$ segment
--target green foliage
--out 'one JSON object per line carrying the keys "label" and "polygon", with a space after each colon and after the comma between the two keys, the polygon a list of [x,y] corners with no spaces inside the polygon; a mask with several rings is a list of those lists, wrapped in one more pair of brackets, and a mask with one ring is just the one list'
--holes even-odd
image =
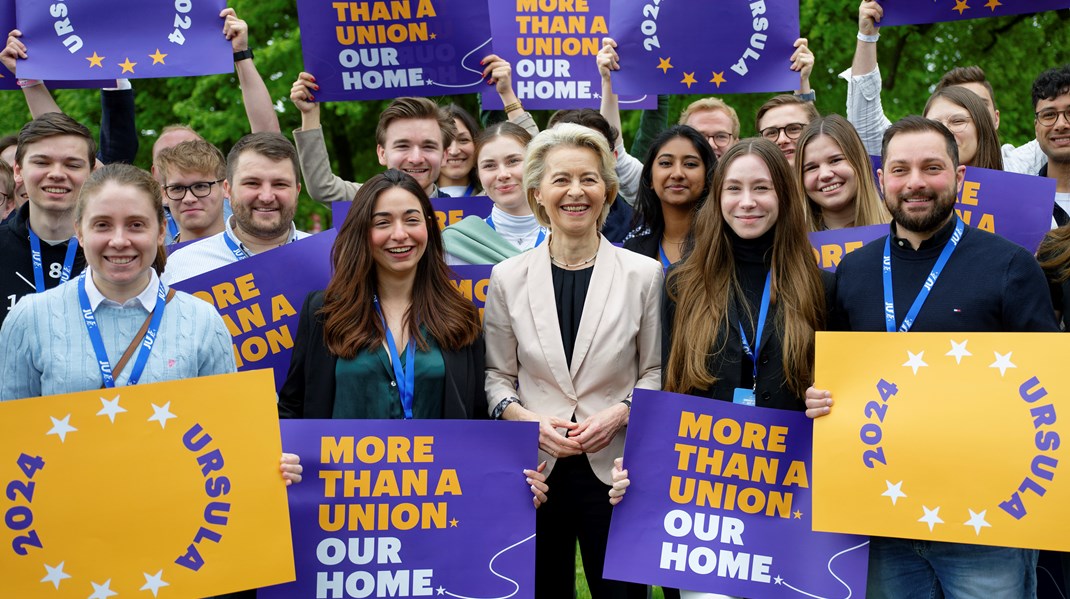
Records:
{"label": "green foliage", "polygon": [[[1066,61],[1058,40],[1067,38],[1070,10],[910,27],[884,27],[879,52],[885,91],[882,99],[889,119],[920,111],[940,74],[955,66],[978,64],[985,69],[993,85],[1001,112],[1001,140],[1018,145],[1034,137],[1030,87],[1037,73]],[[187,123],[225,151],[249,129],[235,74],[206,77],[133,81],[137,94],[137,124],[143,135],[136,164],[146,168],[151,164],[151,146],[159,130],[171,123]],[[300,116],[288,100],[290,87],[302,67],[295,0],[231,0],[230,4],[250,25],[250,43],[256,54],[256,63],[276,104],[283,133],[299,127]],[[817,106],[822,113],[844,112],[846,85],[836,74],[850,67],[855,45],[858,1],[854,0],[800,0],[801,28],[815,54],[816,66],[810,82],[818,95]],[[375,155],[374,131],[377,118],[387,101],[325,104],[322,121],[335,172],[346,179],[361,181],[382,170]],[[100,115],[99,94],[92,90],[59,90],[54,93],[62,109],[97,131]],[[21,92],[0,93],[0,133],[16,132],[29,117]],[[745,94],[726,98],[742,116],[742,135],[754,135],[753,114],[770,94]],[[303,195],[298,214],[299,226],[311,228],[311,213],[326,215],[328,211]],[[476,96],[454,96],[438,99],[442,102],[455,101],[472,111],[479,109]],[[638,112],[624,113],[625,139],[630,141],[638,124]],[[672,97],[670,123],[694,96]],[[547,113],[535,114],[537,122],[546,123]]]}

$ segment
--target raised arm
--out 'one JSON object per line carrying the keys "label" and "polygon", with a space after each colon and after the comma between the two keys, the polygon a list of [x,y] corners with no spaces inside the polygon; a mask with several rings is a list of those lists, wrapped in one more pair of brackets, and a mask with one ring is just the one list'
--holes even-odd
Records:
{"label": "raised arm", "polygon": [[[62,111],[43,82],[34,80],[20,80],[19,84],[25,97],[32,118],[36,118],[45,113]],[[17,61],[27,58],[27,48],[21,40],[22,32],[16,29],[10,32],[4,50],[0,52],[0,62],[13,74],[17,77]]]}
{"label": "raised arm", "polygon": [[255,66],[251,52],[241,55],[249,50],[248,24],[237,16],[234,8],[226,8],[219,15],[224,21],[223,33],[232,45],[232,49],[235,54],[235,65],[247,117],[252,132],[280,132],[280,127],[274,104],[263,80]]}
{"label": "raised arm", "polygon": [[538,134],[539,128],[530,114],[523,107],[513,89],[511,81],[511,64],[497,55],[492,54],[483,58],[481,62],[484,67],[483,76],[489,84],[495,85],[497,91],[500,97],[508,119],[528,131],[533,137]]}
{"label": "raised arm", "polygon": [[858,21],[859,27],[856,44],[856,49],[851,69],[842,73],[840,77],[848,81],[847,104],[847,118],[856,129],[868,153],[872,155],[879,155],[883,133],[891,124],[890,120],[885,116],[880,98],[882,82],[877,62],[877,40],[879,36],[878,24],[883,15],[883,8],[874,0],[863,0],[859,8]]}
{"label": "raised arm", "polygon": [[302,71],[292,86],[290,99],[302,114],[302,128],[294,131],[293,135],[305,184],[305,188],[312,198],[321,202],[348,201],[353,199],[361,184],[347,181],[333,174],[327,149],[320,122],[320,108],[313,93],[320,88],[311,74]]}

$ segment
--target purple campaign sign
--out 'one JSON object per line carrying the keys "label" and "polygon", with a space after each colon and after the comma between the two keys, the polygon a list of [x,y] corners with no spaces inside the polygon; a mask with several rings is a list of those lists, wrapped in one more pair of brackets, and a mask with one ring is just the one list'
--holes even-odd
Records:
{"label": "purple campaign sign", "polygon": [[1056,180],[1049,178],[971,167],[967,167],[962,191],[955,207],[958,214],[968,225],[994,233],[1020,245],[1031,252],[1035,252],[1044,236],[1050,230],[1056,190]]}
{"label": "purple campaign sign", "polygon": [[819,267],[834,273],[843,256],[882,236],[889,234],[889,226],[884,224],[859,227],[854,227],[809,233],[809,240]]}
{"label": "purple campaign sign", "polygon": [[917,24],[964,20],[1040,12],[1061,9],[1070,7],[1070,0],[891,0],[881,0],[884,10],[884,16],[880,24],[884,26]]}
{"label": "purple campaign sign", "polygon": [[259,599],[330,597],[410,597],[439,595],[452,598],[501,597],[528,599],[534,596],[535,516],[531,493],[522,471],[535,466],[538,431],[536,423],[488,421],[285,420],[281,422],[283,450],[300,455],[306,481],[290,488],[289,498],[297,581],[258,590]]}
{"label": "purple campaign sign", "polygon": [[457,265],[451,267],[453,274],[451,280],[457,289],[479,309],[480,319],[482,320],[491,272],[494,265]]}
{"label": "purple campaign sign", "polygon": [[[48,89],[79,89],[100,88],[104,86],[110,86],[115,84],[106,81],[51,80],[46,82]],[[15,0],[0,0],[0,32],[9,32],[16,28],[16,11]],[[16,76],[5,69],[0,67],[0,90],[16,90],[20,89],[16,83]]]}
{"label": "purple campaign sign", "polygon": [[178,0],[162,2],[147,2],[143,0],[87,0],[52,3],[29,0],[17,0],[17,25],[28,48],[28,58],[17,66],[21,77],[47,80],[64,79],[86,79],[151,78],[204,75],[233,72],[232,45],[222,34],[223,20],[218,15],[225,7],[225,0]]}
{"label": "purple campaign sign", "polygon": [[[601,39],[609,33],[610,0],[511,0],[490,2],[490,14],[494,37],[494,53],[511,63],[514,86],[517,95],[527,109],[549,109],[600,108],[601,81],[595,58],[601,46]],[[622,109],[654,109],[657,104],[656,96],[643,92],[634,97],[622,96],[619,101]],[[482,104],[487,109],[502,109],[501,97],[491,88],[483,89]]]}
{"label": "purple campaign sign", "polygon": [[624,458],[632,482],[624,499],[614,510],[605,562],[606,578],[748,597],[859,597],[865,594],[868,557],[868,537],[812,532],[810,479],[812,424],[803,413],[746,406],[691,396],[635,389]]}
{"label": "purple campaign sign", "polygon": [[[473,196],[469,197],[433,198],[431,200],[440,229],[458,222],[469,216],[488,217],[491,213],[493,202],[488,196]],[[331,206],[332,214],[332,224],[336,229],[340,229],[351,206],[352,202],[332,202]]]}
{"label": "purple campaign sign", "polygon": [[386,2],[333,2],[329,0],[299,0],[297,4],[305,69],[314,75],[320,87],[316,94],[319,101],[389,99],[404,96],[431,96],[473,93],[483,81],[481,59],[490,53],[491,32],[486,1],[448,2],[444,0],[406,0]]}
{"label": "purple campaign sign", "polygon": [[799,36],[799,0],[766,0],[762,2],[680,2],[676,0],[615,0],[609,32],[617,42],[622,69],[614,74],[614,88],[618,93],[679,94],[716,94],[789,91],[799,88],[799,74],[789,69],[794,42]]}
{"label": "purple campaign sign", "polygon": [[219,312],[233,337],[234,351],[239,371],[273,368],[277,390],[283,384],[287,373],[301,308],[309,292],[325,288],[330,278],[330,252],[337,233],[332,229],[174,284],[175,289],[190,293],[213,304]]}

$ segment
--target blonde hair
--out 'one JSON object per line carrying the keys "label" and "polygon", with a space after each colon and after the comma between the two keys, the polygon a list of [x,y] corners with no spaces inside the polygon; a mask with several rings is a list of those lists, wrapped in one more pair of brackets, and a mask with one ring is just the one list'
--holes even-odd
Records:
{"label": "blonde hair", "polygon": [[686,107],[679,117],[678,124],[685,125],[690,117],[696,113],[710,111],[721,111],[728,115],[733,124],[733,129],[732,133],[734,137],[739,138],[741,125],[737,114],[735,110],[721,99],[713,97],[702,98],[693,102]]}
{"label": "blonde hair", "polygon": [[606,199],[596,225],[601,228],[608,216],[619,189],[619,181],[615,171],[615,157],[604,136],[600,133],[587,127],[570,123],[559,123],[552,128],[541,132],[533,138],[527,149],[524,166],[523,185],[526,192],[529,204],[538,221],[542,226],[550,227],[551,223],[545,209],[535,198],[535,193],[538,189],[545,174],[546,160],[550,152],[561,147],[586,149],[595,153],[599,160],[599,173],[606,187]]}

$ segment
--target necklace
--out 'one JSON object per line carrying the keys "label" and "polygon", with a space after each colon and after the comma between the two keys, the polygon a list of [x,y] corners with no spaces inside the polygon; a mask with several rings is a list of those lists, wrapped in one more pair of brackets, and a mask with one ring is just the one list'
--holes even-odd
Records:
{"label": "necklace", "polygon": [[597,256],[597,249],[595,253],[589,258],[578,263],[574,264],[568,264],[564,262],[559,260],[551,253],[549,254],[551,261],[561,267],[568,269],[576,268],[587,265],[595,260]]}

